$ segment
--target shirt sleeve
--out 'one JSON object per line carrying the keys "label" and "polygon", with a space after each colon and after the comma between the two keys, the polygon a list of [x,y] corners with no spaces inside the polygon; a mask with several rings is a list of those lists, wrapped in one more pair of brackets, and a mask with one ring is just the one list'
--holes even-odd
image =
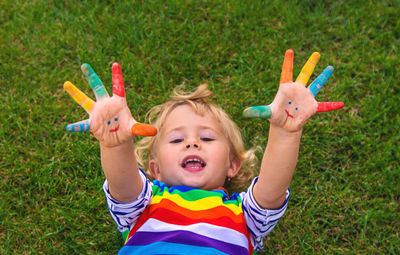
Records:
{"label": "shirt sleeve", "polygon": [[103,190],[105,194],[108,207],[111,215],[117,225],[118,230],[122,233],[131,228],[137,221],[147,206],[151,202],[152,194],[152,183],[150,182],[142,171],[139,171],[141,178],[143,182],[143,187],[141,192],[137,198],[134,201],[125,203],[115,200],[111,195],[108,188],[108,183],[106,179],[103,185]]}
{"label": "shirt sleeve", "polygon": [[289,197],[290,193],[288,188],[286,195],[286,199],[284,203],[280,208],[276,209],[262,209],[256,202],[253,195],[253,188],[259,177],[256,177],[251,184],[247,191],[239,194],[242,200],[242,206],[245,219],[249,230],[251,234],[251,240],[255,250],[261,250],[263,247],[263,238],[269,234],[273,229],[286,210]]}

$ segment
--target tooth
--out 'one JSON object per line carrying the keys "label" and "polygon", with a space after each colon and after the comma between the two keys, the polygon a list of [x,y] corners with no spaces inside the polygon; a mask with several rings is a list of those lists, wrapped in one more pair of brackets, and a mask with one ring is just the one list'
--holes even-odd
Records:
{"label": "tooth", "polygon": [[186,166],[188,163],[192,162],[196,162],[201,163],[201,164],[204,168],[205,164],[202,160],[201,160],[197,158],[191,158],[193,159],[188,159],[182,164]]}

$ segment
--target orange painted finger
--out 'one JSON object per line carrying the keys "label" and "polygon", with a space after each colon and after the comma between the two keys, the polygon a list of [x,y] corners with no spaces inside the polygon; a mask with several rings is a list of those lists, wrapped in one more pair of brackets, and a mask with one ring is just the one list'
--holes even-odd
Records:
{"label": "orange painted finger", "polygon": [[95,103],[92,99],[91,99],[85,94],[73,85],[71,82],[68,81],[64,83],[63,87],[66,92],[82,107],[88,112],[92,109]]}
{"label": "orange painted finger", "polygon": [[321,55],[317,52],[314,52],[310,57],[306,63],[303,67],[301,71],[296,80],[296,82],[300,82],[301,84],[305,85],[308,83],[309,79],[311,76],[317,63],[318,63],[320,56]]}
{"label": "orange painted finger", "polygon": [[288,49],[285,53],[284,61],[282,67],[280,82],[281,83],[287,83],[292,82],[293,76],[293,65],[294,53],[292,49]]}
{"label": "orange painted finger", "polygon": [[131,133],[136,136],[136,135],[143,136],[153,136],[157,134],[157,130],[154,126],[147,124],[139,123],[137,123],[133,125],[131,129]]}

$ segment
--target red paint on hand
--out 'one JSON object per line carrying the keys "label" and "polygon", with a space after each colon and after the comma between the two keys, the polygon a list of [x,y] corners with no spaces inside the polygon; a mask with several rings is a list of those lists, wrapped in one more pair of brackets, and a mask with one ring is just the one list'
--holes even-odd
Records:
{"label": "red paint on hand", "polygon": [[292,115],[285,109],[285,111],[288,117],[293,118],[295,117]]}
{"label": "red paint on hand", "polygon": [[344,103],[342,102],[318,102],[317,113],[321,112],[325,112],[329,111],[336,110],[340,109],[344,107]]}
{"label": "red paint on hand", "polygon": [[117,95],[121,97],[125,97],[125,91],[124,82],[122,74],[121,67],[119,63],[113,63],[112,68],[112,77],[113,91],[113,95]]}
{"label": "red paint on hand", "polygon": [[110,129],[109,133],[110,131],[110,133],[115,132],[117,132],[119,129],[119,124],[116,128],[112,129]]}

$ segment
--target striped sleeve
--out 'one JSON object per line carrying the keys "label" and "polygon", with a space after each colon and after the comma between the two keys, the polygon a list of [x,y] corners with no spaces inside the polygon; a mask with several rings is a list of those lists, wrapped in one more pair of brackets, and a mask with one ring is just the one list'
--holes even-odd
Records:
{"label": "striped sleeve", "polygon": [[122,233],[131,228],[137,221],[142,214],[144,210],[151,201],[152,195],[152,183],[150,182],[142,171],[139,171],[141,177],[143,181],[143,186],[142,190],[137,199],[131,202],[125,203],[120,202],[114,199],[111,195],[108,188],[108,183],[106,179],[103,185],[103,190],[105,194],[108,207],[111,215],[117,225],[118,230]]}
{"label": "striped sleeve", "polygon": [[263,247],[263,238],[269,234],[275,226],[280,218],[282,217],[286,210],[289,197],[290,194],[289,189],[287,190],[286,199],[284,203],[280,208],[276,209],[262,209],[256,202],[253,196],[253,185],[257,182],[258,178],[257,176],[251,184],[247,191],[239,194],[242,200],[242,205],[243,211],[247,226],[251,234],[251,240],[255,250],[261,250]]}

